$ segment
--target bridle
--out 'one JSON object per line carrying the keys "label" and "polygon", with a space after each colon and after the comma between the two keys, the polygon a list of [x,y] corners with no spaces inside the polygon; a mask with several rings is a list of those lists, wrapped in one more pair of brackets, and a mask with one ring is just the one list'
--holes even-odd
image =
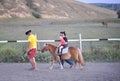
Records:
{"label": "bridle", "polygon": [[49,50],[48,45],[47,43],[44,43],[44,49],[43,47],[42,52]]}

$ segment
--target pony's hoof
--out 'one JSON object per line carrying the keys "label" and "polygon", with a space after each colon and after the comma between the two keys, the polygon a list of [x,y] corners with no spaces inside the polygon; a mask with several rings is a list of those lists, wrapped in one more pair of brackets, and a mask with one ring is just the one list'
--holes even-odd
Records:
{"label": "pony's hoof", "polygon": [[85,67],[81,66],[80,69],[83,69]]}
{"label": "pony's hoof", "polygon": [[49,67],[50,70],[53,70],[53,67]]}

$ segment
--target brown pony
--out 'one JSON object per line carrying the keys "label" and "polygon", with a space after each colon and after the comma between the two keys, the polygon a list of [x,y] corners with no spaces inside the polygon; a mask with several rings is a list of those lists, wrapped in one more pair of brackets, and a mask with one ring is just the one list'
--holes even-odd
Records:
{"label": "brown pony", "polygon": [[103,26],[108,27],[108,22],[103,21],[102,24]]}
{"label": "brown pony", "polygon": [[[81,52],[79,48],[71,47],[69,47],[68,52],[67,54],[63,54],[61,55],[61,59],[66,60],[71,58],[72,57],[75,63],[75,68],[78,62],[82,68],[84,65],[84,60]],[[56,54],[56,50],[58,49],[57,46],[56,46],[52,44],[45,44],[43,50],[42,48],[42,52],[47,51],[49,51],[53,58],[54,58],[51,64],[50,69],[53,69],[54,61],[55,59],[60,65],[62,70],[63,68],[63,66],[61,64],[60,58],[58,54]]]}

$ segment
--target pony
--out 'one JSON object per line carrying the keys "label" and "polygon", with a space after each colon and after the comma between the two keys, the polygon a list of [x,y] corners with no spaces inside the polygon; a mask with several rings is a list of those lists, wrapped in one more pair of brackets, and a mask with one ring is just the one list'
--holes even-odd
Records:
{"label": "pony", "polygon": [[74,64],[75,69],[77,64],[78,63],[82,69],[84,65],[85,65],[82,53],[80,49],[75,47],[70,46],[68,49],[68,53],[64,54],[61,54],[61,58],[56,52],[56,50],[59,48],[53,44],[49,44],[51,43],[47,44],[48,43],[45,44],[44,45],[44,46],[42,50],[41,49],[42,52],[49,51],[53,58],[52,63],[51,61],[50,69],[52,70],[54,65],[54,61],[57,61],[59,64],[62,70],[63,68],[63,67],[61,63],[60,59],[66,60],[72,58],[73,58],[75,65]]}
{"label": "pony", "polygon": [[108,22],[102,21],[104,22],[101,22],[103,26],[108,27]]}

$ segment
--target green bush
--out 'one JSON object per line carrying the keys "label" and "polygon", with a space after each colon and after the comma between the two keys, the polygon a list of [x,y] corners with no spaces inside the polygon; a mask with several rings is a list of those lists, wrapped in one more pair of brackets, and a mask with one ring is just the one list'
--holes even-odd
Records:
{"label": "green bush", "polygon": [[[83,51],[83,56],[85,60],[85,61],[98,62],[120,62],[120,53],[119,46],[117,45],[112,46],[114,47],[104,47],[106,46],[98,47],[92,47],[92,50],[87,50]],[[29,62],[27,55],[28,54],[24,54],[23,50],[23,46],[24,47],[28,46],[24,43],[8,43],[4,44],[0,44],[0,62]],[[36,61],[39,62],[47,63],[51,61],[53,59],[49,52],[41,53],[37,52],[39,53],[36,53]]]}
{"label": "green bush", "polygon": [[32,12],[32,15],[36,18],[41,18],[41,15],[37,12]]}
{"label": "green bush", "polygon": [[[26,44],[22,43],[24,44],[18,43],[10,43],[6,44],[0,44],[0,62],[28,62],[29,60],[27,56],[27,52],[25,55],[23,51],[24,47],[26,48]],[[41,62],[50,62],[52,58],[50,54],[47,52],[45,53],[40,54],[42,53],[36,53],[36,61]]]}
{"label": "green bush", "polygon": [[120,18],[120,11],[117,12],[118,18]]}
{"label": "green bush", "polygon": [[23,59],[23,50],[22,52],[23,48],[22,49],[23,45],[24,45],[26,44],[16,43],[6,43],[4,44],[0,44],[0,62],[24,62],[24,58],[27,59],[24,57]]}
{"label": "green bush", "polygon": [[36,61],[46,63],[50,62],[52,60],[52,56],[47,52],[48,53],[36,54]]}
{"label": "green bush", "polygon": [[88,51],[90,52],[84,52],[83,55],[85,60],[88,61],[93,61],[106,62],[116,62],[120,61],[120,50],[119,50],[115,48],[105,48],[97,49],[99,48],[94,48],[92,52]]}
{"label": "green bush", "polygon": [[0,53],[0,62],[18,62],[19,57],[18,56],[16,51],[10,48],[9,48],[2,50]]}

